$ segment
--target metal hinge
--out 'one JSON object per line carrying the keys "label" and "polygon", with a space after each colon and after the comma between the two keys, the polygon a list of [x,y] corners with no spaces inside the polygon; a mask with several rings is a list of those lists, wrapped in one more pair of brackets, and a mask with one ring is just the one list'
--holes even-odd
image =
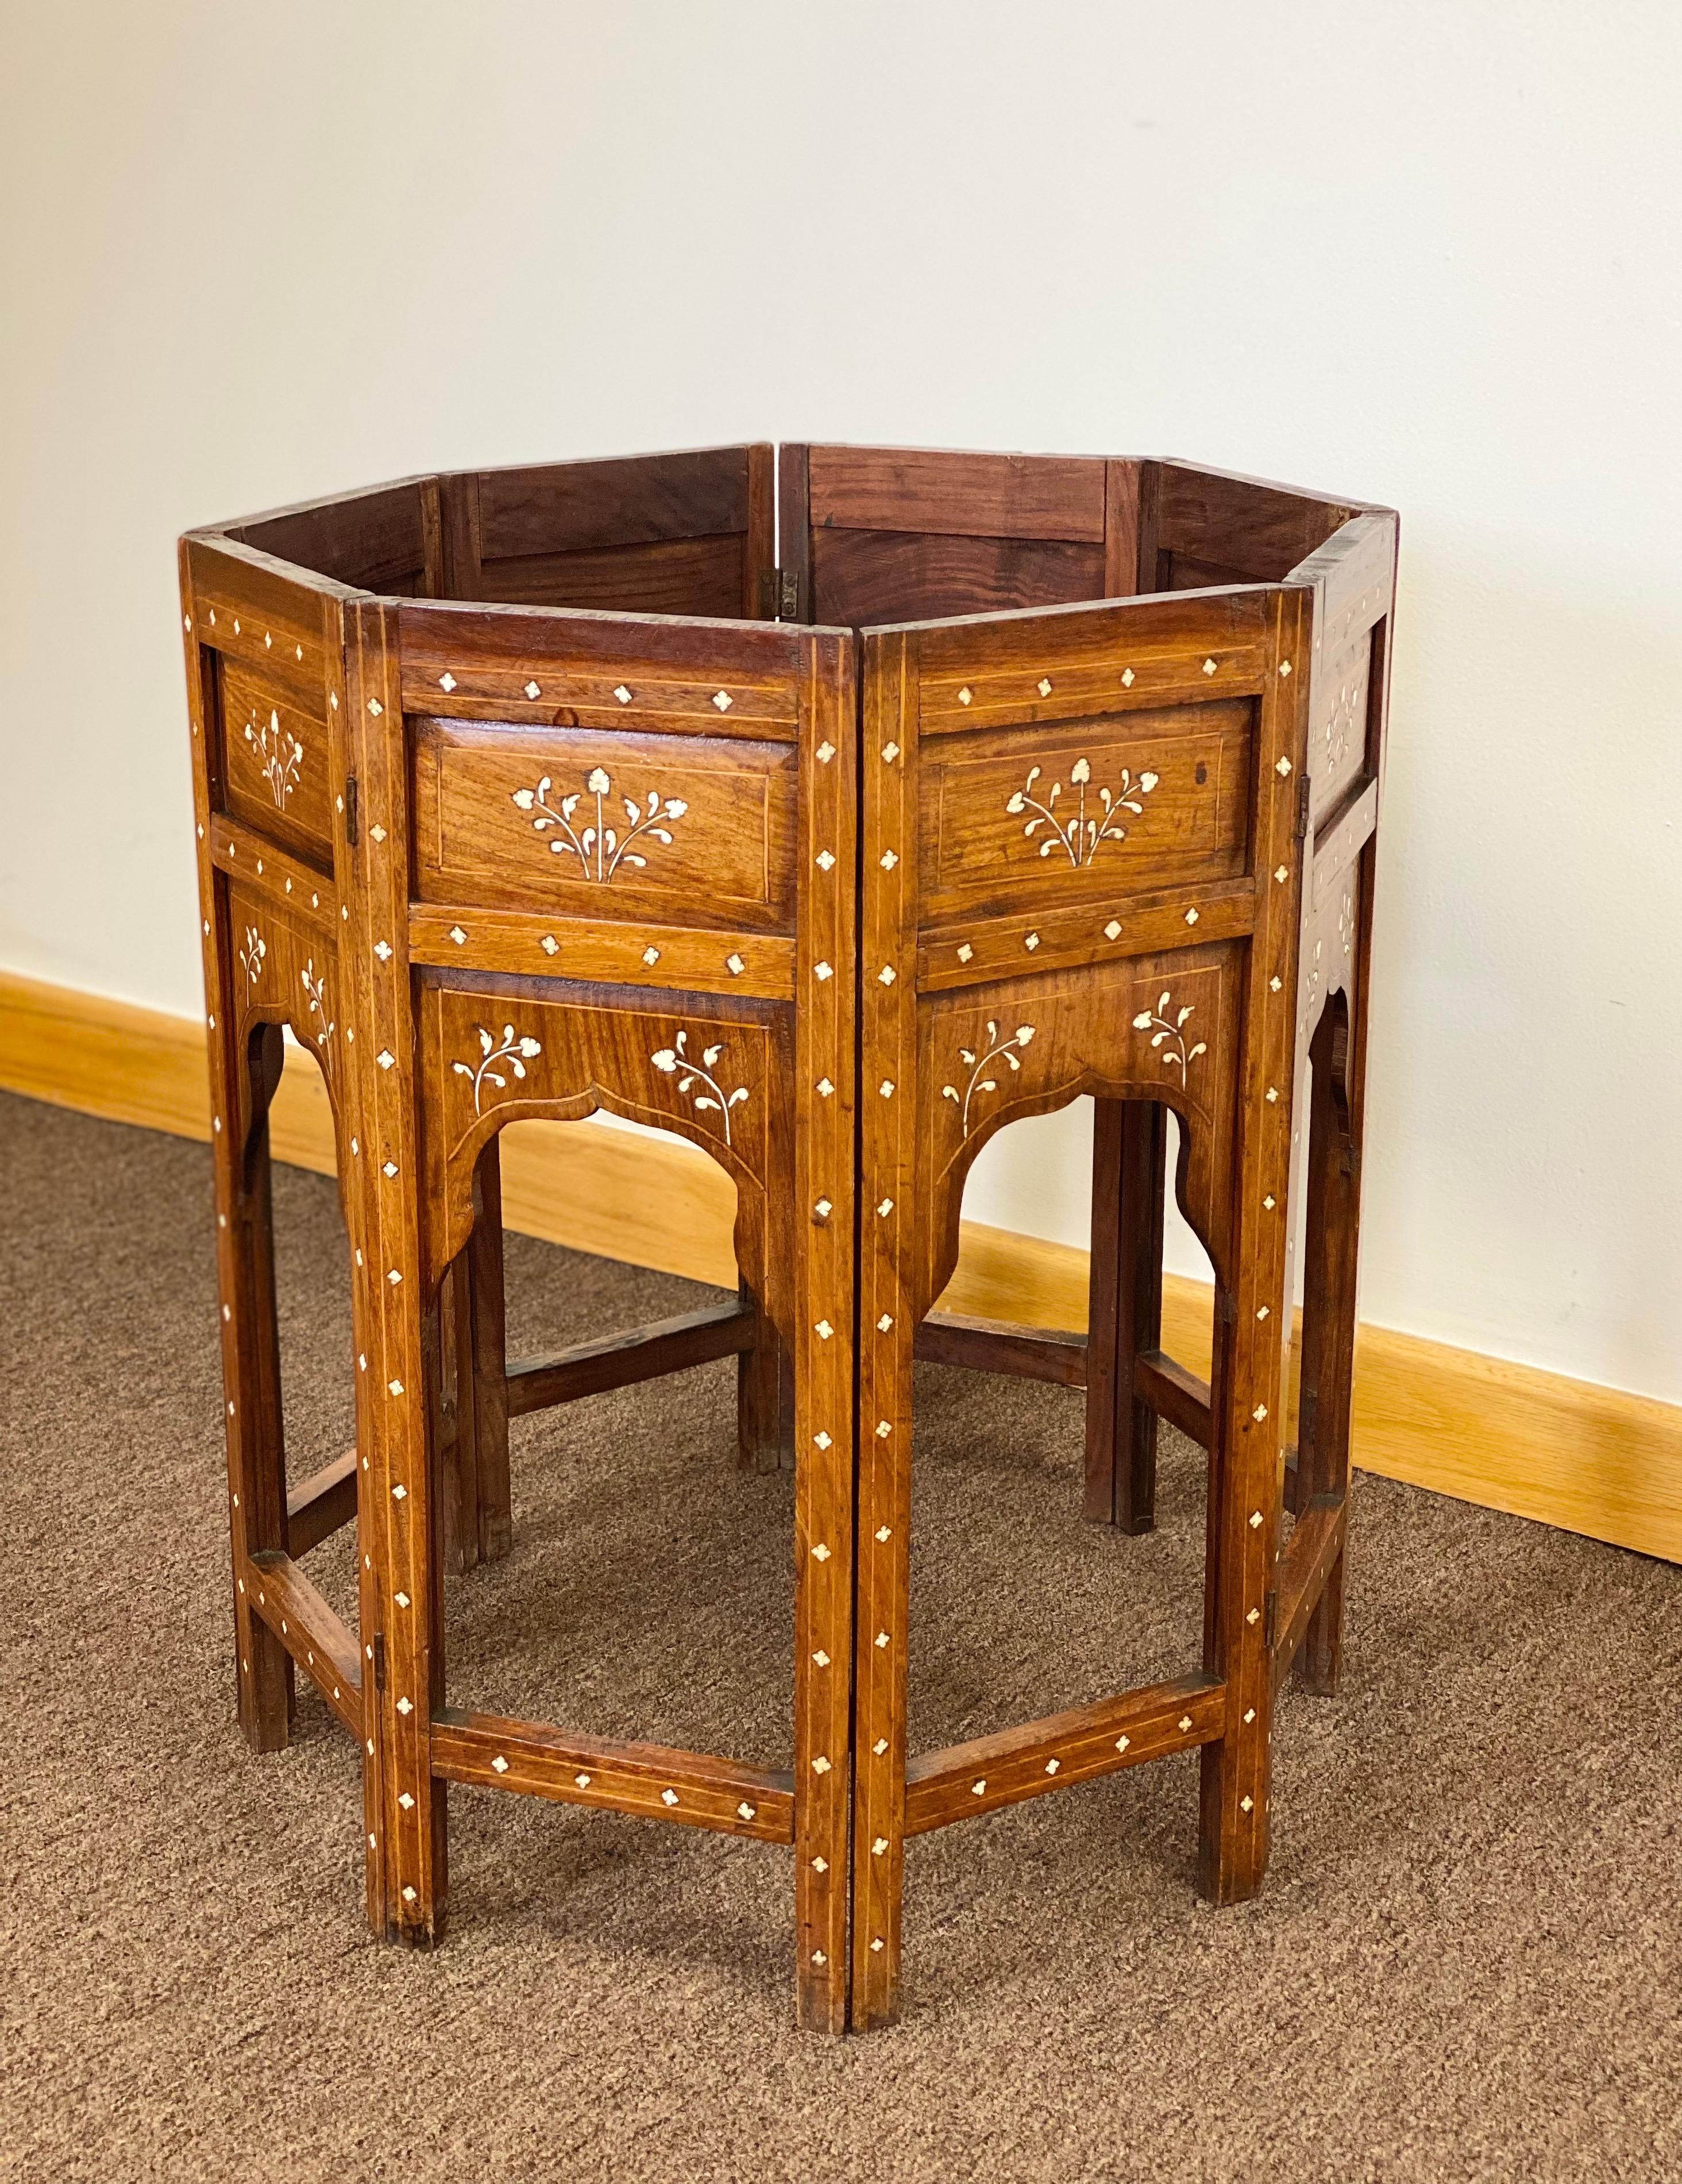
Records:
{"label": "metal hinge", "polygon": [[761,618],[792,622],[799,620],[800,581],[798,571],[774,567],[762,571],[760,583]]}
{"label": "metal hinge", "polygon": [[1277,1590],[1270,1589],[1265,1595],[1264,1632],[1266,1646],[1271,1651],[1276,1643],[1277,1610],[1278,1596]]}
{"label": "metal hinge", "polygon": [[383,1691],[386,1686],[386,1649],[383,1634],[376,1634],[373,1641],[373,1659],[375,1686],[377,1691]]}
{"label": "metal hinge", "polygon": [[1294,832],[1294,838],[1300,842],[1306,838],[1308,832],[1312,783],[1309,775],[1305,772],[1299,776],[1297,805]]}
{"label": "metal hinge", "polygon": [[344,794],[344,807],[346,840],[348,846],[356,847],[359,839],[358,781],[354,773],[347,777]]}

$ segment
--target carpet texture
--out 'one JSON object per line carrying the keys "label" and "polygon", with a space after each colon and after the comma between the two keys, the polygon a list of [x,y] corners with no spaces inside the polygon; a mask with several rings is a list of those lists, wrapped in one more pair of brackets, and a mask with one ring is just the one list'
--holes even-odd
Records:
{"label": "carpet texture", "polygon": [[[362,1924],[356,1750],[304,1685],[289,1751],[253,1758],[235,1731],[209,1152],[199,1146],[0,1098],[0,2177],[55,2179],[639,2178],[1670,2179],[1681,2171],[1678,1809],[1682,1793],[1682,1571],[1365,1476],[1355,1486],[1345,1683],[1335,1702],[1284,1696],[1277,1733],[1273,1864],[1261,1899],[1218,1914],[1195,1898],[1195,1761],[1162,1762],[917,1841],[909,1852],[905,2021],[869,2038],[827,2042],[792,2027],[789,1852],[489,1792],[451,1795],[451,1935],[430,1958],[376,1944]],[[733,1368],[726,1362],[515,1424],[514,1553],[448,1588],[453,1700],[787,1763],[791,1628],[789,1482],[732,1468]],[[915,1743],[944,1742],[1192,1665],[1200,1619],[1202,1457],[1166,1435],[1159,1531],[1128,1540],[1078,1521],[1080,1398],[1067,1390],[920,1368],[911,1682]],[[348,1279],[332,1185],[285,1168],[276,1178],[288,1436],[296,1477],[351,1440]],[[710,1292],[510,1237],[512,1348],[542,1347],[688,1308]],[[343,1535],[308,1564],[343,1613],[354,1591]]]}

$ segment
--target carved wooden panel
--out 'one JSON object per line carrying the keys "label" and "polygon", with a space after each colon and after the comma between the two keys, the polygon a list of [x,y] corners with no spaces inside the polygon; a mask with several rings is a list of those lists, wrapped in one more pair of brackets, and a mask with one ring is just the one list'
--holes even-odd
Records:
{"label": "carved wooden panel", "polygon": [[987,730],[941,739],[924,754],[920,816],[922,913],[928,922],[957,917],[972,909],[999,912],[1118,896],[1176,884],[1235,877],[1245,869],[1251,705],[1237,699]]}
{"label": "carved wooden panel", "polygon": [[236,659],[226,659],[221,675],[223,769],[226,808],[238,819],[326,870],[331,865],[332,802],[325,704],[313,704],[304,692],[253,670]]}
{"label": "carved wooden panel", "polygon": [[766,1266],[764,1204],[775,1184],[785,1203],[791,1178],[773,1173],[773,1138],[786,1167],[793,1134],[783,1113],[793,1058],[788,1010],[761,1004],[755,1010],[685,996],[609,997],[613,990],[555,980],[459,988],[439,979],[423,987],[420,1005],[421,1071],[438,1107],[427,1141],[428,1208],[435,1264],[443,1265],[461,1248],[471,1226],[472,1165],[488,1135],[514,1119],[580,1119],[600,1108],[687,1137],[724,1165],[738,1186],[738,1250],[750,1279],[765,1272],[766,1309],[783,1307],[784,1339],[793,1340],[780,1262]]}
{"label": "carved wooden panel", "polygon": [[916,1295],[922,1312],[930,1308],[955,1268],[962,1189],[969,1168],[986,1140],[1011,1121],[1060,1108],[1084,1094],[1161,1100],[1185,1121],[1181,1202],[1220,1273],[1226,1258],[1236,1051],[1242,982],[1241,949],[1195,947],[1072,972],[993,983],[980,991],[940,994],[918,1011],[917,1156],[921,1259]]}
{"label": "carved wooden panel", "polygon": [[1317,821],[1334,809],[1350,784],[1362,773],[1366,761],[1372,646],[1372,631],[1366,629],[1334,651],[1323,650],[1317,670],[1309,727],[1307,762],[1312,784],[1312,816]]}
{"label": "carved wooden panel", "polygon": [[[1106,590],[1106,464],[1089,459],[819,445],[799,450],[800,463],[783,465],[783,556],[803,577],[813,619],[854,626],[1042,605],[1102,595]],[[804,479],[797,492],[788,490],[796,468]]]}
{"label": "carved wooden panel", "polygon": [[[239,882],[230,882],[226,893],[228,942],[234,972],[231,1028],[242,1047],[253,1025],[262,1022],[287,1025],[322,1070],[337,1118],[343,1103],[343,1056],[353,1033],[341,995],[336,950],[320,927],[278,909],[270,894]],[[252,1095],[248,1072],[240,1071],[232,1089],[240,1136],[250,1124]]]}
{"label": "carved wooden panel", "polygon": [[770,447],[759,444],[449,475],[442,479],[448,554],[448,593],[452,598],[550,606],[701,616],[755,617],[768,611],[773,526]]}
{"label": "carved wooden panel", "polygon": [[1397,531],[1393,515],[1373,510],[1356,516],[1292,571],[1292,582],[1312,588],[1315,645],[1306,763],[1312,783],[1311,815],[1315,826],[1336,811],[1351,788],[1365,777],[1375,778],[1381,750],[1384,663],[1379,628],[1394,599]]}
{"label": "carved wooden panel", "polygon": [[1345,866],[1334,886],[1310,908],[1305,918],[1299,964],[1300,1000],[1296,1029],[1298,1056],[1305,1057],[1328,999],[1340,989],[1352,997],[1356,988],[1362,900],[1361,864],[1357,858]]}
{"label": "carved wooden panel", "polygon": [[326,501],[270,511],[240,525],[229,535],[270,556],[341,582],[386,593],[437,593],[442,579],[437,478],[416,476],[387,485],[339,495]]}
{"label": "carved wooden panel", "polygon": [[471,903],[603,917],[772,928],[792,922],[796,776],[793,746],[758,741],[491,726],[424,716],[413,723],[415,891],[420,900]]}
{"label": "carved wooden panel", "polygon": [[1170,460],[1156,465],[1157,567],[1152,588],[1182,589],[1190,582],[1276,582],[1286,577],[1295,565],[1323,546],[1360,504],[1334,502],[1278,484]]}

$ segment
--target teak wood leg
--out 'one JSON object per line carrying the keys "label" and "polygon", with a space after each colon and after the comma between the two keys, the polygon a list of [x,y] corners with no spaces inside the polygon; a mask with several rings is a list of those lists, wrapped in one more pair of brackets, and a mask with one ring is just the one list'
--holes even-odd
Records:
{"label": "teak wood leg", "polygon": [[[1348,1486],[1359,1213],[1359,1163],[1347,1093],[1348,1006],[1340,994],[1328,1002],[1313,1040],[1307,1190],[1307,1224],[1299,1422],[1297,1496],[1302,1509],[1323,1496],[1341,1503]],[[1345,1552],[1338,1553],[1295,1661],[1298,1683],[1312,1692],[1331,1696],[1336,1689],[1341,1651]]]}
{"label": "teak wood leg", "polygon": [[442,1936],[448,1905],[446,1785],[432,1772],[432,1715],[443,1701],[441,1552],[430,1434],[438,1369],[437,1297],[430,1297],[420,1240],[420,1137],[414,996],[407,943],[409,848],[401,698],[388,606],[366,602],[347,612],[346,768],[359,776],[365,846],[348,868],[345,942],[355,1007],[353,1158],[346,1204],[353,1210],[359,1351],[359,1446],[365,1466],[358,1507],[369,1923],[387,1937],[427,1946]]}
{"label": "teak wood leg", "polygon": [[[919,1296],[914,1251],[919,1215],[916,1171],[918,1063],[916,1000],[912,977],[863,978],[858,1219],[857,1557],[855,1657],[852,1981],[850,2024],[858,2031],[893,2022],[899,2015],[905,1827],[906,1693],[914,1348],[917,1326],[933,1295]],[[915,697],[908,684],[904,638],[883,640],[880,672],[866,674],[863,742],[879,760],[863,805],[864,870],[883,877],[866,889],[863,946],[866,967],[904,950],[911,921],[911,849],[916,840],[916,795],[909,761],[882,765],[878,755],[891,744],[898,754],[909,741]]]}
{"label": "teak wood leg", "polygon": [[511,1547],[511,1490],[510,1469],[504,1263],[498,1139],[493,1138],[480,1157],[475,1177],[475,1224],[467,1254],[473,1345],[473,1413],[479,1496],[479,1551],[482,1561],[501,1559]]}
{"label": "teak wood leg", "polygon": [[760,1306],[745,1280],[738,1287],[742,1302],[755,1310],[753,1344],[739,1354],[738,1383],[738,1457],[744,1468],[767,1473],[793,1462],[794,1384],[791,1362],[771,1318]]}
{"label": "teak wood leg", "polygon": [[1167,1111],[1157,1102],[1099,1098],[1094,1101],[1091,1270],[1088,1342],[1084,1514],[1089,1522],[1112,1524],[1135,1535],[1154,1529],[1157,1412],[1135,1392],[1134,1361],[1139,1352],[1160,1348]]}
{"label": "teak wood leg", "polygon": [[225,1403],[233,1539],[239,1722],[248,1743],[259,1752],[285,1747],[294,1702],[293,1663],[279,1638],[254,1611],[246,1589],[251,1557],[287,1546],[286,1485],[278,1325],[276,1297],[268,1109],[283,1065],[282,1036],[278,1025],[263,1025],[252,1037],[248,1056],[235,1056],[232,1067],[248,1071],[249,1118],[242,1150],[234,1142],[238,1101],[224,1103],[215,1085],[220,1128],[215,1132],[224,1329]]}
{"label": "teak wood leg", "polygon": [[[1203,1747],[1199,1875],[1202,1893],[1223,1905],[1253,1896],[1265,1875],[1270,1842],[1270,1752],[1276,1559],[1281,1515],[1280,1438],[1284,1421],[1291,1313],[1286,1295],[1296,1038],[1295,999],[1303,872],[1290,760],[1295,703],[1278,672],[1269,676],[1261,706],[1253,826],[1258,867],[1272,877],[1260,894],[1245,970],[1244,1031],[1236,1077],[1238,1096],[1234,1204],[1225,1268],[1217,1264],[1206,1582],[1205,1668],[1225,1681],[1224,1734]],[[1308,623],[1301,597],[1284,595],[1275,625],[1276,659],[1300,660]]]}
{"label": "teak wood leg", "polygon": [[504,1257],[498,1139],[492,1138],[480,1154],[473,1179],[474,1224],[466,1246],[448,1270],[439,1303],[443,1396],[438,1427],[439,1483],[445,1568],[461,1572],[505,1555],[512,1544]]}

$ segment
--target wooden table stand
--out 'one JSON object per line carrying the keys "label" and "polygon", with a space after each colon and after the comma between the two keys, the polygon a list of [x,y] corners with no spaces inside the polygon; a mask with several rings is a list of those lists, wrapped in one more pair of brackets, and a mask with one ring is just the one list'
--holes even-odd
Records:
{"label": "wooden table stand", "polygon": [[[364,1883],[376,1932],[430,1945],[447,1918],[448,1785],[518,1791],[794,1846],[799,2021],[833,2032],[895,2016],[906,1837],[1164,1753],[1201,1752],[1200,1887],[1223,1903],[1253,1892],[1267,1859],[1272,1695],[1292,1663],[1311,1690],[1333,1689],[1339,1658],[1368,963],[1396,525],[1391,513],[1165,462],[762,447],[422,478],[187,536],[181,549],[211,1077],[240,1724],[257,1750],[284,1746],[299,1669],[364,1747]],[[447,1703],[442,1577],[507,1551],[510,1417],[734,1354],[743,1461],[794,1463],[795,1674],[792,1767],[607,1740]],[[1167,1418],[1210,1451],[1205,1639],[1183,1676],[943,1751],[911,1755],[905,1740],[913,1359],[920,1356],[1086,1388],[1085,1514],[1135,1532],[1154,1522],[1156,1421]],[[704,1312],[539,1359],[506,1358],[497,1134],[515,1118],[579,1119],[602,1109],[688,1137],[733,1178],[741,1295]],[[358,1441],[343,1457],[289,1488],[282,1428],[266,1133],[287,1027],[322,1068],[332,1109],[353,1276]],[[955,1266],[963,1178],[993,1133],[1089,1093],[1095,1098],[1091,1312],[1086,1335],[998,1327],[932,1311]],[[1217,1270],[1214,1372],[1205,1384],[1160,1347],[1167,1110],[1182,1132],[1176,1194]],[[315,1544],[355,1521],[360,1627],[353,1635],[301,1566]],[[1287,1445],[1298,1194],[1306,1195],[1299,1434]]]}

